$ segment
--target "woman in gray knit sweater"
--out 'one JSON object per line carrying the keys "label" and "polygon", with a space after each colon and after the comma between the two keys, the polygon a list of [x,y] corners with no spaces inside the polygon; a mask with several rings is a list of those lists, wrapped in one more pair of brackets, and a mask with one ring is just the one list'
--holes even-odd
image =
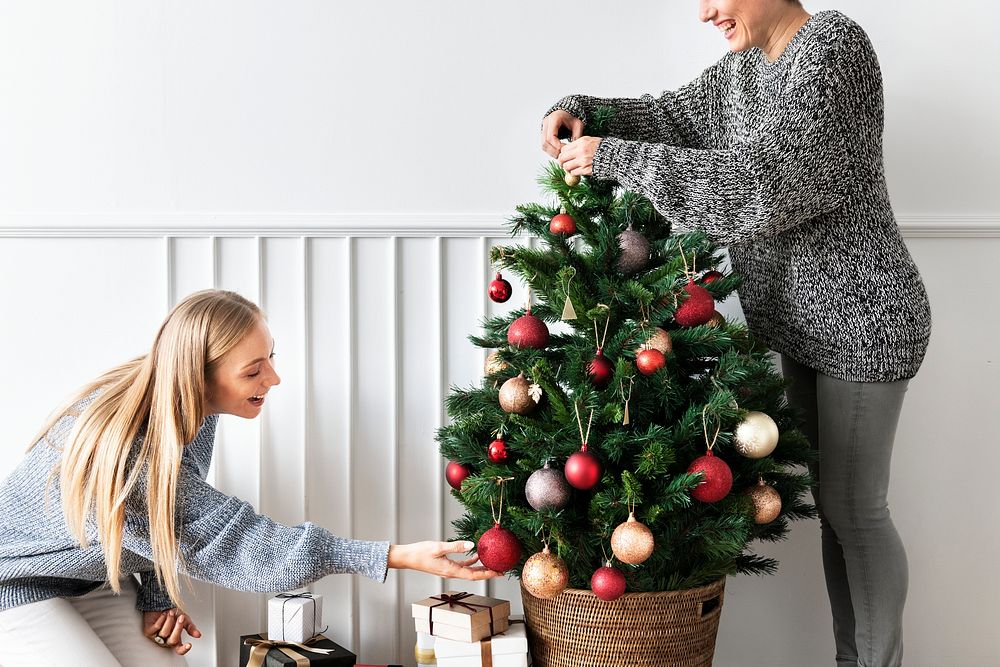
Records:
{"label": "woman in gray knit sweater", "polygon": [[181,609],[179,573],[235,590],[269,592],[293,590],[332,573],[359,573],[382,583],[389,568],[409,568],[451,578],[486,579],[498,574],[473,564],[477,558],[452,561],[446,555],[472,550],[472,542],[424,542],[406,545],[343,539],[310,522],[290,528],[257,513],[250,504],[220,492],[206,482],[220,413],[252,419],[260,414],[269,391],[281,381],[274,367],[274,344],[261,309],[236,293],[207,289],[183,299],[165,319],[149,353],[106,372],[55,411],[20,464],[0,485],[0,665],[8,667],[76,665],[92,667],[178,665],[191,647],[182,636],[201,637],[193,621]]}
{"label": "woman in gray knit sweater", "polygon": [[[605,99],[575,94],[559,101],[543,120],[542,148],[571,174],[615,181],[647,196],[678,230],[699,228],[728,248],[733,269],[745,279],[739,295],[751,331],[780,355],[790,403],[803,411],[805,432],[820,454],[813,494],[820,513],[824,568],[832,611],[837,666],[896,667],[902,660],[902,615],[908,582],[906,553],[888,512],[887,499],[891,451],[904,394],[925,356],[931,328],[930,306],[920,275],[899,233],[888,198],[882,160],[883,99],[880,66],[865,32],[855,23],[835,10],[810,14],[795,0],[701,0],[701,20],[719,28],[731,51],[690,84],[656,97]],[[616,108],[608,137],[583,137],[586,121],[599,105]],[[564,145],[557,138],[565,127],[573,141]]]}

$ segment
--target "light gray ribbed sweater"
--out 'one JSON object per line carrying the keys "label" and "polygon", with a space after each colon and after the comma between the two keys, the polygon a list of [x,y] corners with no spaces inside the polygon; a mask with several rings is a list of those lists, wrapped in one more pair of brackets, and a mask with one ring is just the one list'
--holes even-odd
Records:
{"label": "light gray ribbed sweater", "polygon": [[[235,590],[270,592],[293,590],[332,573],[360,573],[382,583],[386,578],[388,543],[343,539],[310,522],[289,528],[257,513],[250,504],[220,492],[205,482],[212,456],[218,414],[207,417],[194,440],[185,446],[177,487],[177,522],[182,553],[189,576]],[[54,597],[80,596],[106,582],[105,562],[94,531],[89,531],[92,546],[82,550],[70,535],[62,515],[58,479],[51,483],[47,507],[43,497],[46,482],[76,417],[64,415],[48,434],[52,445],[42,442],[36,445],[0,486],[0,610]],[[144,489],[138,489],[126,515],[121,566],[124,574],[139,573],[140,581],[137,606],[140,611],[168,609],[174,605],[153,576],[148,522],[143,503]],[[81,410],[97,395],[96,391],[76,405]]]}
{"label": "light gray ribbed sweater", "polygon": [[883,99],[879,62],[863,29],[840,12],[826,11],[814,14],[772,64],[758,48],[728,54],[690,84],[657,97],[607,99],[578,95],[567,97],[555,105],[586,121],[600,104],[617,108],[609,133],[594,155],[593,177],[614,181],[647,197],[680,231],[698,228],[728,247],[733,269],[745,279],[739,294],[750,330],[768,346],[826,374],[849,381],[890,381],[915,376],[926,352],[931,328],[931,313],[924,285],[896,224],[886,188],[882,157]]}

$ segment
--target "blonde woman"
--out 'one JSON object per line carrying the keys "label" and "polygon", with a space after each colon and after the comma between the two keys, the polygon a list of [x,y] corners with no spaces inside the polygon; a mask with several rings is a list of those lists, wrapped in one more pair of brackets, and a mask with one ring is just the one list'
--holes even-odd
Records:
{"label": "blonde woman", "polygon": [[236,293],[206,289],[179,302],[162,324],[149,353],[105,372],[52,414],[22,462],[0,486],[0,666],[15,667],[34,665],[138,666],[181,665],[192,644],[184,638],[202,636],[182,607],[179,573],[232,589],[268,592],[294,589],[333,573],[360,573],[382,583],[389,568],[409,568],[447,577],[477,580],[498,576],[469,559],[453,561],[446,554],[469,551],[472,542],[425,542],[403,545],[340,538],[310,522],[289,528],[256,513],[250,504],[222,493],[206,483],[218,416],[225,413],[253,420],[262,411],[268,392],[281,382],[274,365],[274,344],[261,309]]}

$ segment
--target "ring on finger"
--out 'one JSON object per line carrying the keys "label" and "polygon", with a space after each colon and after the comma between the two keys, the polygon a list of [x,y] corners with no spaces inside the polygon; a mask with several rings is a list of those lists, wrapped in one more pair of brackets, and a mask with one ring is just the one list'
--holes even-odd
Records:
{"label": "ring on finger", "polygon": [[157,635],[153,637],[154,642],[161,646],[165,646],[166,644],[166,639],[158,635]]}

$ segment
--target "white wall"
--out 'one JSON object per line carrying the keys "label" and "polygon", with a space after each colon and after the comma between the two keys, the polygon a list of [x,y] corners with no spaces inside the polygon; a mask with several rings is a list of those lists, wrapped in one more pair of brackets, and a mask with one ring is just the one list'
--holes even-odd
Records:
{"label": "white wall", "polygon": [[[284,381],[261,420],[223,422],[213,474],[216,484],[285,522],[313,520],[342,534],[407,541],[445,536],[459,510],[446,494],[432,432],[443,418],[441,403],[449,383],[469,384],[479,376],[483,354],[464,339],[491,305],[485,297],[487,246],[500,240],[499,220],[517,203],[537,199],[539,115],[567,92],[631,95],[677,86],[721,54],[721,37],[696,21],[697,2],[463,2],[9,2],[0,3],[0,338],[7,381],[0,383],[0,475],[11,468],[50,407],[81,381],[146,347],[170,303],[196,289],[213,285],[240,290],[269,310]],[[924,368],[910,387],[897,441],[891,507],[910,554],[911,586],[906,618],[907,665],[997,665],[1000,653],[990,640],[999,585],[990,578],[997,504],[984,479],[1000,462],[988,416],[996,413],[998,298],[986,286],[1000,249],[1000,212],[992,196],[1000,156],[1000,90],[993,74],[1000,52],[989,34],[1000,12],[986,1],[892,5],[857,1],[829,3],[865,25],[881,57],[887,92],[886,163],[894,203],[931,294],[935,332]],[[818,547],[818,525],[798,524],[789,542],[767,548],[783,562],[777,577],[729,580],[716,664],[726,667],[830,665],[833,650]],[[423,575],[393,573],[383,587],[348,577],[328,577],[314,587],[329,596],[330,633],[368,662],[409,660],[412,642],[407,603],[440,589],[441,583]],[[232,665],[238,636],[261,628],[260,597],[199,586],[193,610],[207,634],[190,657],[191,665]],[[516,585],[499,581],[493,591],[516,597]]]}

